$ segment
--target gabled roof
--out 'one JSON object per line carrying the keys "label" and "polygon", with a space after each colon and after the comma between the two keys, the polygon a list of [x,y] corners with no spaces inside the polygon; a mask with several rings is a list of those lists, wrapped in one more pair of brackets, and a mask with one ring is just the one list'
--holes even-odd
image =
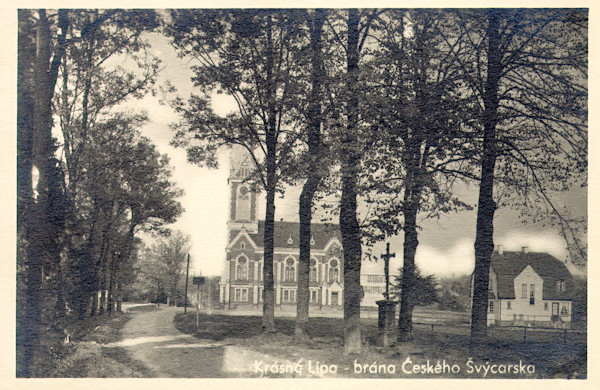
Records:
{"label": "gabled roof", "polygon": [[227,247],[228,250],[232,248],[233,246],[240,238],[245,237],[253,247],[256,251],[257,247],[255,243],[250,236],[248,232],[244,229],[240,230],[238,230],[236,235],[231,239]]}
{"label": "gabled roof", "polygon": [[[274,221],[274,246],[277,248],[284,248],[297,249],[299,246],[299,222]],[[311,226],[311,233],[314,243],[311,248],[317,250],[323,250],[330,241],[334,237],[341,241],[341,233],[337,224],[324,223],[313,223]],[[258,247],[264,247],[264,221],[258,221],[258,228],[257,232],[248,234]],[[230,242],[238,236],[240,230],[231,230],[229,240]]]}
{"label": "gabled roof", "polygon": [[[564,263],[547,253],[531,252],[526,253],[520,252],[505,252],[502,255],[496,252],[492,255],[491,266],[496,273],[497,277],[498,293],[498,298],[505,299],[515,299],[515,293],[514,280],[528,265],[544,280],[543,287],[543,299],[570,299],[573,288],[572,277]],[[556,282],[560,280],[564,280],[566,285],[566,292],[557,292],[556,287]]]}

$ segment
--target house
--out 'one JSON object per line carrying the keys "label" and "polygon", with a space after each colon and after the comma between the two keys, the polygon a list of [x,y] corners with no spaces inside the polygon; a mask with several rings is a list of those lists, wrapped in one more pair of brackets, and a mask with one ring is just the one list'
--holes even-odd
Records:
{"label": "house", "polygon": [[[258,204],[257,194],[248,177],[252,174],[254,165],[246,151],[240,147],[233,147],[231,152],[229,184],[230,210],[227,228],[228,243],[226,249],[226,261],[219,288],[219,300],[227,307],[262,304],[263,290],[264,238],[264,221],[258,220],[257,212]],[[315,223],[311,225],[311,254],[309,284],[309,301],[311,305],[341,307],[343,303],[343,257],[339,225]],[[297,298],[299,247],[299,223],[280,220],[274,222],[274,284],[276,305],[295,305]],[[372,275],[361,275],[361,280],[368,280],[368,300],[376,307],[375,301],[382,298],[381,294],[374,298],[373,291],[383,291],[383,275],[377,278]]]}
{"label": "house", "polygon": [[530,252],[524,246],[521,252],[509,252],[498,250],[493,253],[490,266],[487,325],[509,326],[516,325],[569,328],[572,320],[572,296],[574,287],[573,278],[564,263],[547,253]]}

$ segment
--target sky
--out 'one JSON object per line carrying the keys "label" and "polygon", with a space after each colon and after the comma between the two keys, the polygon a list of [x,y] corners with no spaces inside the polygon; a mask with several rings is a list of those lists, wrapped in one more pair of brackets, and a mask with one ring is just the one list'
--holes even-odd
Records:
{"label": "sky", "polygon": [[[142,130],[143,134],[152,139],[160,151],[169,155],[174,169],[173,179],[186,193],[180,200],[185,211],[178,221],[170,227],[190,235],[192,246],[190,252],[191,259],[190,272],[197,275],[221,275],[223,270],[226,244],[226,226],[228,211],[228,152],[225,148],[219,152],[219,169],[207,169],[187,162],[185,150],[173,148],[169,143],[173,134],[168,124],[178,121],[177,115],[168,107],[159,103],[160,97],[147,96],[144,100],[127,102],[126,109],[147,110],[151,121]],[[424,273],[439,276],[463,275],[472,272],[474,264],[474,252],[473,245],[475,236],[476,208],[471,211],[450,214],[434,220],[421,220],[416,262]],[[520,222],[516,213],[507,209],[500,209],[496,212],[494,241],[496,245],[502,245],[505,250],[521,250],[521,246],[528,246],[529,250],[547,252],[562,260],[567,256],[566,244],[556,231],[545,227]],[[185,99],[192,91],[190,61],[178,58],[174,50],[165,38],[157,34],[149,34],[147,37],[154,53],[160,57],[164,68],[159,75],[158,85],[167,80],[178,89],[177,95]],[[284,198],[276,197],[276,220],[297,221],[299,188],[288,188]],[[565,204],[581,216],[587,213],[587,189],[579,189],[564,197]],[[395,270],[402,265],[402,236],[390,238],[391,250],[397,254],[391,263],[391,270]],[[223,95],[213,95],[213,107],[217,113],[224,115],[233,109],[232,101]],[[364,261],[362,273],[383,273],[383,265],[381,261]],[[476,204],[477,186],[461,189],[461,197],[472,205]],[[383,242],[375,245],[372,251],[375,255],[382,254],[386,246]],[[264,200],[259,205],[259,219],[264,219]],[[153,237],[145,237],[150,244]]]}

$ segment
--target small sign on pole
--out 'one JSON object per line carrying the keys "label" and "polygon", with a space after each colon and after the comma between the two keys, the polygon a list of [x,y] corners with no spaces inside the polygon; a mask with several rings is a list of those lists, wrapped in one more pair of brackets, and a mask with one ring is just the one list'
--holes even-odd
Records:
{"label": "small sign on pole", "polygon": [[205,282],[205,277],[201,277],[202,276],[198,277],[193,277],[193,284],[198,285],[203,285]]}

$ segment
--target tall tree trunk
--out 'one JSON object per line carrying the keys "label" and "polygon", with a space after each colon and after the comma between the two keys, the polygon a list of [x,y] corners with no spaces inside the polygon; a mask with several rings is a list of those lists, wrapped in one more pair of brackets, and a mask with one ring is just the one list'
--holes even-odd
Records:
{"label": "tall tree trunk", "polygon": [[109,250],[108,232],[110,229],[110,223],[107,223],[102,232],[102,236],[100,253],[94,265],[94,274],[95,274],[91,308],[90,313],[92,317],[97,314],[102,314],[102,299],[99,295],[103,289],[103,271],[106,263],[105,259]]}
{"label": "tall tree trunk", "polygon": [[98,274],[95,268],[96,263],[94,259],[96,245],[97,225],[99,216],[98,205],[95,196],[92,213],[91,224],[89,232],[89,236],[82,255],[75,260],[77,263],[76,269],[78,270],[79,288],[77,292],[79,300],[78,317],[81,321],[85,318],[91,298],[95,291],[96,281]]}
{"label": "tall tree trunk", "polygon": [[275,303],[273,270],[274,262],[274,229],[276,178],[276,149],[277,145],[276,120],[276,84],[274,78],[274,51],[272,45],[272,20],[269,15],[267,25],[267,35],[268,39],[267,48],[266,75],[268,102],[268,117],[266,125],[266,205],[265,220],[264,243],[264,262],[263,266],[264,276],[264,291],[263,314],[262,325],[264,332],[270,333],[275,331],[274,315]]}
{"label": "tall tree trunk", "polygon": [[[264,262],[263,266],[264,286],[264,293],[263,312],[262,327],[265,332],[275,332],[274,315],[275,304],[274,283],[274,222],[275,206],[274,202],[275,196],[275,186],[273,185],[267,189],[265,222],[264,241]],[[274,181],[275,172],[274,171],[274,157],[268,157],[267,170],[267,182]],[[268,168],[272,165],[272,169]]]}
{"label": "tall tree trunk", "polygon": [[29,225],[27,231],[27,252],[25,264],[25,278],[26,288],[25,309],[23,321],[23,330],[26,334],[23,343],[25,353],[22,370],[23,376],[31,376],[34,357],[39,346],[42,298],[41,294],[45,236],[49,234],[45,206],[48,198],[47,187],[48,163],[51,138],[50,133],[50,103],[51,95],[49,90],[50,30],[49,24],[44,10],[40,10],[38,24],[36,30],[36,48],[34,81],[33,122],[31,144],[32,149],[31,162],[39,174],[34,196],[37,198],[26,211],[29,215],[27,221]]}
{"label": "tall tree trunk", "polygon": [[344,256],[344,292],[343,296],[344,306],[344,354],[360,353],[362,349],[360,326],[360,309],[361,293],[360,276],[362,252],[360,231],[357,216],[357,171],[360,161],[357,142],[358,120],[358,97],[357,93],[358,75],[358,59],[359,19],[358,10],[349,8],[347,25],[348,30],[347,67],[347,130],[343,140],[341,165],[342,175],[342,190],[340,210],[340,226]]}
{"label": "tall tree trunk", "polygon": [[312,74],[311,79],[312,88],[310,97],[308,137],[309,156],[310,160],[307,179],[299,199],[299,217],[300,221],[299,232],[300,241],[299,248],[297,307],[295,334],[296,338],[302,339],[307,337],[309,314],[309,288],[311,247],[311,227],[313,199],[321,178],[320,162],[322,110],[321,103],[321,90],[324,77],[323,73],[321,53],[321,37],[322,29],[326,15],[324,9],[316,9],[312,20],[309,20],[311,31]]}
{"label": "tall tree trunk", "polygon": [[487,77],[484,95],[484,124],[483,147],[481,163],[481,179],[478,206],[475,247],[475,261],[471,329],[471,349],[482,346],[486,339],[487,333],[487,313],[489,276],[490,262],[494,247],[493,236],[493,220],[496,207],[493,197],[494,174],[496,159],[496,141],[495,128],[497,124],[498,94],[498,88],[501,71],[501,57],[499,51],[499,29],[498,10],[490,10],[488,14],[488,58]]}
{"label": "tall tree trunk", "polygon": [[119,256],[112,256],[112,260],[109,269],[109,275],[108,294],[107,311],[109,318],[114,310],[114,293],[113,288],[115,283],[116,273],[117,264]]}
{"label": "tall tree trunk", "polygon": [[17,237],[18,241],[17,256],[17,335],[16,343],[17,363],[16,375],[21,378],[30,376],[29,368],[33,353],[33,348],[29,324],[35,327],[37,323],[35,318],[29,310],[28,289],[28,255],[30,250],[28,246],[28,239],[30,235],[32,198],[32,179],[31,175],[32,163],[32,145],[34,102],[32,91],[32,69],[35,59],[35,51],[33,45],[28,44],[30,25],[28,19],[31,11],[20,9],[18,13],[19,32],[18,39],[18,53],[17,138]]}
{"label": "tall tree trunk", "polygon": [[[415,257],[418,244],[416,225],[416,221],[418,208],[409,203],[403,210],[404,218],[404,228],[403,263],[401,287],[401,297],[398,327],[398,334],[397,338],[399,342],[409,341],[412,340],[412,317],[414,304],[415,268]],[[406,193],[410,194],[404,198],[411,198],[411,191],[407,188]]]}

